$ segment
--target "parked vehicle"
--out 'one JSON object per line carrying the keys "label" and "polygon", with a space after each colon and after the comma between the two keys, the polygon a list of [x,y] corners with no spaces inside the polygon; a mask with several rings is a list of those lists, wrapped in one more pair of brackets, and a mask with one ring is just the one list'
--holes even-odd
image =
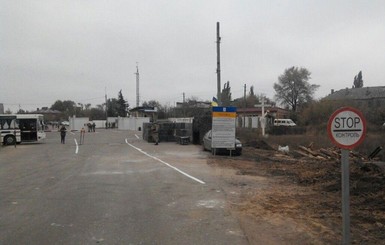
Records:
{"label": "parked vehicle", "polygon": [[0,129],[1,135],[0,142],[7,145],[18,144],[24,142],[39,142],[45,139],[46,135],[44,131],[44,116],[40,114],[18,114],[14,115],[4,114],[0,114]]}
{"label": "parked vehicle", "polygon": [[63,121],[62,120],[61,125],[67,126],[71,126],[70,125],[69,121]]}
{"label": "parked vehicle", "polygon": [[296,124],[290,119],[275,119],[274,122],[274,126],[296,126]]}
{"label": "parked vehicle", "polygon": [[[203,146],[203,150],[210,151],[213,153],[214,151],[211,146],[212,144],[212,132],[210,129],[204,136],[202,146]],[[235,151],[233,148],[232,151],[232,155],[241,155],[242,153],[242,143],[238,140],[240,139],[235,139],[235,147],[234,145]],[[220,148],[216,148],[215,151],[216,154],[230,154],[230,150],[232,149]]]}

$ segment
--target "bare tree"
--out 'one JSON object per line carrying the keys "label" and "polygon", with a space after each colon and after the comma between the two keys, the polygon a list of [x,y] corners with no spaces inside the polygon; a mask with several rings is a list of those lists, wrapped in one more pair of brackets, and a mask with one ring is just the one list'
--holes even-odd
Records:
{"label": "bare tree", "polygon": [[292,67],[287,69],[278,79],[278,83],[274,83],[274,88],[276,92],[275,98],[284,105],[288,106],[293,111],[297,111],[298,108],[308,102],[312,101],[314,92],[318,89],[319,85],[311,84],[308,82],[310,78],[311,73],[305,68]]}

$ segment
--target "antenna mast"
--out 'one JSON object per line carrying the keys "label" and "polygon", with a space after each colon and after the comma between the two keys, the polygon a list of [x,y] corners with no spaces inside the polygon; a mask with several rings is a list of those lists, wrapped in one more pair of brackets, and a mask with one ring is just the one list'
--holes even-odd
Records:
{"label": "antenna mast", "polygon": [[136,66],[137,70],[135,74],[136,74],[136,107],[139,107],[139,100],[140,102],[139,93],[139,77],[138,62]]}

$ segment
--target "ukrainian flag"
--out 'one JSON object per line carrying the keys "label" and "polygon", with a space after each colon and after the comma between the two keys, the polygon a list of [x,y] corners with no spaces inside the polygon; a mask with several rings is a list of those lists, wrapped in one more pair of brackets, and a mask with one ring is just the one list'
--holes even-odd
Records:
{"label": "ukrainian flag", "polygon": [[212,99],[211,106],[213,107],[217,107],[218,105],[218,101],[214,96]]}

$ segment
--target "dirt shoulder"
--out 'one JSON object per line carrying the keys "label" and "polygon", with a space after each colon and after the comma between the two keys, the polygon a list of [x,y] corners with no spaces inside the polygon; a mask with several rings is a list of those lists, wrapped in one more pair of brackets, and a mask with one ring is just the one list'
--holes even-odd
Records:
{"label": "dirt shoulder", "polygon": [[[215,156],[208,159],[208,164],[216,169],[220,169],[220,174],[226,184],[223,188],[227,194],[230,208],[239,218],[241,225],[251,244],[341,244],[342,219],[341,214],[341,178],[340,163],[334,160],[318,160],[284,154],[274,150],[265,150],[252,147],[245,147],[242,157]],[[385,181],[383,170],[374,164],[358,162],[351,162],[350,185],[350,197],[352,244],[385,244],[385,195],[384,191]]]}

